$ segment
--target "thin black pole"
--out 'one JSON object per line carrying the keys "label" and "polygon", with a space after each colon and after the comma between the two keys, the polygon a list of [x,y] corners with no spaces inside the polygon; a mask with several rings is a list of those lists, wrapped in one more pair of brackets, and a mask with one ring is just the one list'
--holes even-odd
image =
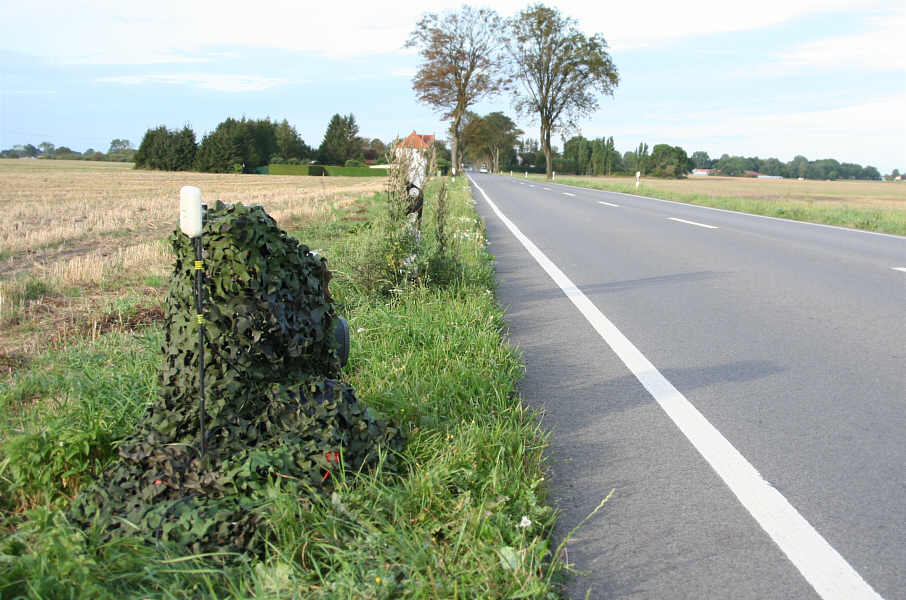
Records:
{"label": "thin black pole", "polygon": [[200,236],[194,238],[195,246],[195,293],[197,320],[199,327],[199,383],[200,411],[199,415],[201,436],[201,454],[205,454],[207,443],[205,425],[205,392],[204,377],[205,365],[204,348],[205,328],[204,317],[202,309],[203,272],[202,240]]}

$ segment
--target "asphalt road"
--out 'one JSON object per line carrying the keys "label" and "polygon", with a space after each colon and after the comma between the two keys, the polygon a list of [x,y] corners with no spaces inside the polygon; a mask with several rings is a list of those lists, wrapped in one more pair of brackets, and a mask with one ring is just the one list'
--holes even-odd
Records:
{"label": "asphalt road", "polygon": [[[860,597],[906,598],[906,269],[906,239],[714,210],[640,197],[476,173],[471,175],[478,212],[484,219],[497,268],[499,301],[506,309],[511,343],[521,348],[527,371],[520,389],[526,403],[541,409],[551,434],[551,492],[562,514],[556,535],[560,539],[614,489],[613,498],[567,543],[568,559],[581,574],[570,583],[570,597],[613,598],[805,598]],[[600,311],[654,367],[633,367],[605,340],[487,202],[478,186],[508,219],[585,295],[591,312]],[[666,411],[672,401],[659,399],[640,382],[653,373],[664,378],[728,443],[727,447],[697,440]],[[805,525],[792,527],[760,495],[741,490],[748,471],[733,460],[736,452]],[[826,563],[834,553],[848,569],[855,587],[837,589],[839,566]],[[809,528],[827,549],[804,535]]]}

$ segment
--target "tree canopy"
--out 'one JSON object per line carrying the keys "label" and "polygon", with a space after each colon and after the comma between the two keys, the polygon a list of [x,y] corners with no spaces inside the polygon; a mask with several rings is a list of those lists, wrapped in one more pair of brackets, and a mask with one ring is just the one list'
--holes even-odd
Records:
{"label": "tree canopy", "polygon": [[428,13],[421,18],[406,43],[406,47],[417,48],[423,61],[412,82],[417,99],[443,114],[443,118],[451,120],[452,160],[454,169],[459,165],[463,131],[462,119],[469,107],[481,99],[496,94],[507,85],[507,79],[502,76],[504,61],[499,42],[503,23],[497,13],[490,9],[464,5],[457,11],[448,11],[442,14]]}
{"label": "tree canopy", "polygon": [[472,119],[463,130],[464,145],[472,157],[488,164],[493,172],[499,172],[501,167],[501,155],[505,161],[513,149],[519,136],[523,133],[510,118],[501,112],[494,112],[485,116]]}
{"label": "tree canopy", "polygon": [[575,19],[563,16],[557,9],[538,4],[527,8],[508,21],[510,34],[505,43],[510,59],[512,74],[518,85],[514,88],[516,109],[522,114],[535,115],[540,123],[541,145],[546,157],[546,174],[549,179],[552,175],[551,136],[554,131],[575,126],[580,118],[590,115],[599,108],[598,94],[611,95],[619,82],[617,69],[607,51],[607,43],[600,33],[589,37],[579,31]]}

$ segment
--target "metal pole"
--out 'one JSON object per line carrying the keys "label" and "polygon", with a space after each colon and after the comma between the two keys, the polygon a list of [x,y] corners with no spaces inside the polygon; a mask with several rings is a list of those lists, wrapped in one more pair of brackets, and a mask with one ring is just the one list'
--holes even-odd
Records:
{"label": "metal pole", "polygon": [[202,238],[199,236],[194,238],[195,248],[195,293],[197,320],[199,327],[199,383],[200,411],[199,415],[201,438],[201,455],[205,453],[207,444],[205,422],[205,388],[204,379],[205,361],[204,348],[205,328],[204,317],[202,309],[203,273]]}

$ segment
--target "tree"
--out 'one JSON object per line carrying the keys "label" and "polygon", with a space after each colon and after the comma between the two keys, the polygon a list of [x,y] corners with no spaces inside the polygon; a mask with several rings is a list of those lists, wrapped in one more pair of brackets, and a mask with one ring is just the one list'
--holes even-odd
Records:
{"label": "tree", "polygon": [[608,53],[606,40],[599,34],[588,37],[578,30],[574,19],[562,16],[558,10],[537,4],[525,9],[508,22],[511,35],[505,44],[512,60],[513,76],[520,84],[515,90],[515,102],[520,114],[535,114],[540,122],[541,147],[545,154],[547,179],[552,177],[551,148],[551,135],[555,130],[574,127],[579,119],[595,112],[600,106],[595,92],[610,96],[619,82],[617,70]]}
{"label": "tree", "polygon": [[[194,131],[187,125],[181,130],[171,130],[162,125],[157,128],[147,130],[138,150],[134,154],[135,168],[153,169],[173,171],[184,171],[192,169],[195,162],[197,148]],[[122,154],[122,150],[111,155]]]}
{"label": "tree", "polygon": [[477,9],[464,5],[458,12],[450,11],[442,14],[428,13],[421,18],[406,43],[406,47],[417,48],[423,61],[413,79],[413,88],[419,101],[432,107],[443,114],[443,118],[451,120],[452,160],[454,170],[460,164],[463,127],[462,119],[468,108],[483,98],[494,95],[506,87],[507,79],[499,74],[504,72],[504,61],[499,42],[503,32],[501,19],[492,9]]}
{"label": "tree", "polygon": [[294,158],[299,159],[304,159],[311,153],[311,149],[306,145],[294,127],[290,125],[285,118],[283,121],[276,125],[274,130],[277,147],[277,152],[286,159]]}
{"label": "tree", "polygon": [[881,178],[879,171],[875,167],[871,166],[867,166],[863,168],[860,178],[868,180],[880,180]]}
{"label": "tree", "polygon": [[707,169],[711,168],[711,164],[712,162],[707,152],[701,151],[695,151],[692,156],[691,159],[694,165],[694,168],[701,169]]}
{"label": "tree", "polygon": [[250,127],[245,119],[238,121],[232,118],[228,118],[216,126],[214,131],[204,136],[197,152],[195,166],[197,170],[206,172],[227,173],[238,171],[252,173],[259,164],[263,164],[269,159],[270,154],[259,156],[255,147],[255,140]]}
{"label": "tree", "polygon": [[471,149],[474,155],[486,158],[486,162],[490,164],[492,172],[499,172],[501,155],[506,159],[507,155],[511,152],[519,136],[523,133],[512,120],[501,112],[495,112],[471,121],[463,132],[464,144]]}
{"label": "tree", "polygon": [[110,146],[108,150],[108,154],[115,154],[123,151],[127,151],[132,149],[131,142],[127,139],[123,139],[117,138],[112,140]]}
{"label": "tree", "polygon": [[640,174],[645,176],[649,158],[647,143],[640,143],[635,153],[636,161],[636,171],[642,173]]}
{"label": "tree", "polygon": [[43,155],[48,156],[53,156],[55,149],[55,145],[47,141],[39,143],[38,147]]}
{"label": "tree", "polygon": [[680,146],[671,146],[667,144],[659,144],[654,146],[650,159],[651,171],[653,175],[660,177],[667,177],[680,178],[690,171],[692,166],[692,162],[687,156],[685,151]]}
{"label": "tree", "polygon": [[347,160],[358,157],[360,150],[357,145],[358,126],[352,114],[344,116],[336,113],[330,120],[318,153],[320,162],[327,164],[343,165]]}

